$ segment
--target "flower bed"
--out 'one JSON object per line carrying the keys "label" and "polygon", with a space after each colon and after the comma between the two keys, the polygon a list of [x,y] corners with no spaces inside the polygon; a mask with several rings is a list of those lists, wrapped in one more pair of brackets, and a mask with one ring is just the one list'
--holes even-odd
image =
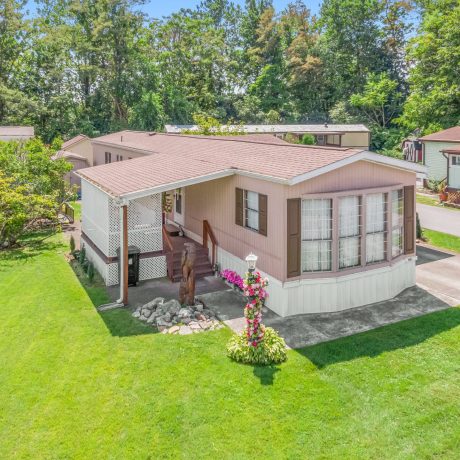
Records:
{"label": "flower bed", "polygon": [[228,269],[224,269],[220,274],[221,278],[225,280],[229,285],[233,287],[234,286],[238,288],[238,289],[242,291],[243,289],[243,278],[234,271]]}

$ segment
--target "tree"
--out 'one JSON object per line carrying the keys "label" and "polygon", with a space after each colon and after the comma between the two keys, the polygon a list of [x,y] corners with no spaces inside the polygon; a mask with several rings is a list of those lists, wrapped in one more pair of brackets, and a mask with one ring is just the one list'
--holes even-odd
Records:
{"label": "tree", "polygon": [[164,127],[165,115],[161,98],[158,94],[151,92],[147,92],[141,96],[141,100],[132,107],[129,116],[129,124],[133,129],[159,131]]}
{"label": "tree", "polygon": [[58,211],[62,203],[73,197],[74,192],[64,179],[64,175],[72,169],[72,165],[63,159],[52,160],[55,150],[46,146],[36,138],[25,143],[11,142],[0,142],[0,247],[9,247],[16,244],[21,236],[30,231],[38,228],[45,223],[56,224]]}
{"label": "tree", "polygon": [[460,35],[457,30],[460,19],[460,4],[455,0],[443,0],[434,2],[424,2],[425,7],[422,18],[419,34],[410,41],[408,50],[410,94],[404,106],[404,113],[400,120],[403,125],[411,130],[419,128],[425,132],[430,132],[455,125],[460,122],[460,87],[459,83],[460,67]]}
{"label": "tree", "polygon": [[350,98],[350,104],[365,116],[368,123],[374,124],[380,128],[384,128],[388,126],[400,107],[402,96],[397,90],[398,82],[391,79],[388,75],[384,74],[370,74],[365,85],[364,90],[360,93],[353,94]]}

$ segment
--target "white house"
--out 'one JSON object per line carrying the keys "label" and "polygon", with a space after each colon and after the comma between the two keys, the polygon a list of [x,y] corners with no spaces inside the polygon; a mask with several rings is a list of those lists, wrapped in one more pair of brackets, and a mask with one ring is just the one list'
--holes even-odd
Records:
{"label": "white house", "polygon": [[460,189],[460,126],[450,128],[419,138],[423,146],[423,162],[426,166],[428,179],[439,181],[446,180],[449,189],[454,190]]}

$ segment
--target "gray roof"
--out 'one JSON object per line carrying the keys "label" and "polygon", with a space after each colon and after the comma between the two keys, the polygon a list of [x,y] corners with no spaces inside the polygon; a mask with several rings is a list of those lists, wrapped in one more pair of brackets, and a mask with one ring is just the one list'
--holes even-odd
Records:
{"label": "gray roof", "polygon": [[34,127],[28,126],[0,126],[0,140],[13,140],[28,139],[34,136]]}
{"label": "gray roof", "polygon": [[[340,134],[352,132],[369,132],[369,129],[363,124],[284,124],[275,124],[271,125],[267,124],[261,124],[259,125],[234,125],[235,129],[239,128],[250,134],[265,133],[303,133],[326,134]],[[198,129],[197,125],[165,125],[165,129],[167,133],[180,133],[184,130],[196,130]],[[225,125],[222,127],[225,129]]]}

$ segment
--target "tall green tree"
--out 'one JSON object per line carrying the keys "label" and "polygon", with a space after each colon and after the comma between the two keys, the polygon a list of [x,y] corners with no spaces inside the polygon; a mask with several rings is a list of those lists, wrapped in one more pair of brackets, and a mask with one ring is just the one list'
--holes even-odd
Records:
{"label": "tall green tree", "polygon": [[404,112],[400,122],[411,130],[418,128],[426,132],[431,132],[442,128],[446,128],[460,123],[460,35],[460,4],[455,0],[438,0],[422,2],[424,7],[419,33],[410,41],[408,52],[410,93],[404,107]]}

